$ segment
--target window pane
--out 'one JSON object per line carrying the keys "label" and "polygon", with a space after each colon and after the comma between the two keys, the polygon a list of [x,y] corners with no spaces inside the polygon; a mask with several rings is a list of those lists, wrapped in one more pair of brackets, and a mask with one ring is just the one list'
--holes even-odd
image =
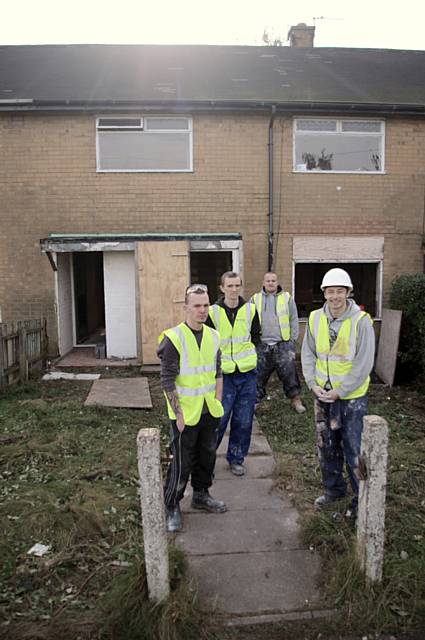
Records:
{"label": "window pane", "polygon": [[298,136],[296,140],[296,170],[333,171],[381,171],[381,136],[368,135],[364,136],[360,135],[356,136],[342,134],[336,135],[310,135]]}
{"label": "window pane", "polygon": [[190,139],[187,133],[171,133],[158,134],[123,132],[104,132],[100,131],[98,135],[99,145],[99,169],[105,170],[190,170]]}
{"label": "window pane", "polygon": [[177,118],[146,118],[145,121],[147,130],[189,130],[189,123],[187,119]]}
{"label": "window pane", "polygon": [[336,131],[336,120],[327,120],[317,119],[315,120],[297,120],[297,131],[317,131],[319,132],[324,131]]}
{"label": "window pane", "polygon": [[141,127],[141,118],[99,118],[98,127]]}
{"label": "window pane", "polygon": [[342,121],[342,131],[351,132],[381,132],[381,122],[367,121]]}

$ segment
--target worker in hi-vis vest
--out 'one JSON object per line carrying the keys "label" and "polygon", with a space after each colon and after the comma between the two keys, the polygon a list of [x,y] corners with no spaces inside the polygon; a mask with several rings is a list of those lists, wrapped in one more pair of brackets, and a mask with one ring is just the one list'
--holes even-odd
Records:
{"label": "worker in hi-vis vest", "polygon": [[224,502],[215,499],[208,493],[213,481],[216,456],[217,431],[223,414],[220,339],[218,332],[204,324],[208,316],[209,302],[207,286],[195,283],[187,288],[185,294],[185,321],[174,327],[166,330],[159,336],[159,346],[157,353],[161,361],[161,384],[166,400],[171,425],[170,436],[170,448],[172,456],[168,470],[164,490],[167,531],[172,533],[182,530],[181,502],[190,475],[193,492],[191,507],[214,513],[221,513],[227,511]]}
{"label": "worker in hi-vis vest", "polygon": [[256,394],[256,367],[257,363],[256,346],[259,340],[260,330],[258,316],[254,304],[247,302],[240,296],[242,281],[239,274],[231,271],[222,274],[220,288],[224,295],[210,308],[208,325],[217,329],[220,335],[220,346],[222,354],[223,388],[223,403],[224,413],[222,417],[218,434],[217,447],[219,446],[229,422],[230,426],[229,440],[226,457],[231,472],[237,476],[243,476],[245,472],[244,462],[250,446]]}
{"label": "worker in hi-vis vest", "polygon": [[273,371],[277,373],[285,394],[291,401],[293,407],[297,413],[303,414],[306,410],[300,398],[301,385],[296,368],[295,358],[296,354],[296,343],[299,333],[298,314],[296,305],[292,296],[279,285],[277,274],[273,272],[267,272],[264,276],[262,290],[251,297],[251,301],[256,305],[261,327],[261,340],[257,347],[257,405],[266,395],[266,385]]}
{"label": "worker in hi-vis vest", "polygon": [[346,515],[356,516],[359,484],[356,472],[358,465],[364,417],[368,410],[367,394],[370,376],[374,364],[375,338],[371,317],[349,298],[354,288],[349,273],[340,268],[333,268],[324,275],[321,287],[326,301],[323,307],[311,313],[305,333],[301,353],[303,374],[307,384],[315,395],[315,416],[318,451],[324,489],[324,494],[315,500],[315,509],[321,509],[346,495],[347,486],[343,475],[344,459],[346,464],[350,483],[354,495]]}

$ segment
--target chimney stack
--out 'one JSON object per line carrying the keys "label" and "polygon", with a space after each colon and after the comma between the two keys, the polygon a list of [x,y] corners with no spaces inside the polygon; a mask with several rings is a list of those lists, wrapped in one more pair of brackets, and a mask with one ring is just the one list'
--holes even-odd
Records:
{"label": "chimney stack", "polygon": [[299,24],[290,28],[287,38],[291,47],[307,47],[311,48],[314,46],[314,42],[315,26],[308,26],[304,23],[299,23]]}

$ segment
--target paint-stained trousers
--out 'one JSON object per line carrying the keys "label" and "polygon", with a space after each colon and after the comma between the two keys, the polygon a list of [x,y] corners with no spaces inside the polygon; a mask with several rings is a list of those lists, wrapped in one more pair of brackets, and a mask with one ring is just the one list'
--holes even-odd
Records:
{"label": "paint-stained trousers", "polygon": [[237,372],[230,374],[223,374],[223,395],[222,402],[224,410],[224,415],[222,416],[218,433],[217,448],[223,437],[230,419],[230,424],[229,443],[226,458],[230,465],[234,463],[242,464],[249,450],[251,440],[252,426],[256,395],[256,369],[245,373]]}
{"label": "paint-stained trousers", "polygon": [[283,388],[285,395],[289,398],[293,398],[299,395],[301,390],[299,377],[296,370],[295,359],[295,346],[293,341],[282,341],[273,345],[268,345],[264,343],[258,344],[256,348],[258,360],[257,365],[257,402],[259,402],[266,396],[266,385],[273,371],[276,371]]}
{"label": "paint-stained trousers", "polygon": [[177,429],[175,420],[171,421],[170,436],[170,450],[172,457],[168,470],[164,490],[164,499],[166,506],[176,506],[182,498],[190,475],[192,488],[196,491],[207,489],[212,485],[216,456],[217,432],[220,420],[205,412],[201,417],[197,425],[185,427],[181,434]]}
{"label": "paint-stained trousers", "polygon": [[314,407],[317,437],[317,447],[325,494],[332,498],[338,498],[346,495],[347,485],[343,475],[344,460],[346,464],[349,480],[354,494],[353,503],[353,509],[357,507],[359,484],[356,471],[358,466],[358,457],[360,453],[361,439],[363,427],[363,417],[368,413],[368,400],[366,395],[352,400],[338,400],[333,403],[324,403],[316,399]]}

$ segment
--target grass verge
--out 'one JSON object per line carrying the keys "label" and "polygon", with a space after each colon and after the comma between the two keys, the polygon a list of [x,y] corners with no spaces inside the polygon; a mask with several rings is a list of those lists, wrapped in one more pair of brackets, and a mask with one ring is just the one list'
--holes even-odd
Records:
{"label": "grass verge", "polygon": [[358,567],[355,556],[356,526],[342,517],[348,502],[342,501],[330,511],[315,513],[313,509],[314,498],[322,493],[320,470],[315,452],[315,442],[312,400],[307,391],[302,394],[308,412],[300,416],[294,413],[282,396],[282,392],[276,380],[270,383],[269,393],[270,400],[263,402],[258,412],[258,419],[277,457],[276,483],[287,491],[301,512],[305,542],[321,554],[323,561],[322,587],[330,605],[337,607],[343,616],[333,624],[334,631],[363,633],[400,632],[425,628],[425,415],[424,388],[388,388],[372,384],[369,396],[369,413],[383,416],[388,422],[390,434],[386,515],[386,540],[382,583],[378,585],[367,585]]}
{"label": "grass verge", "polygon": [[[139,503],[136,438],[139,428],[160,427],[163,450],[168,444],[168,425],[158,376],[150,376],[149,381],[154,408],[146,411],[83,406],[91,383],[63,381],[46,382],[35,381],[27,385],[10,388],[0,402],[0,638],[10,640],[125,640],[153,639],[172,640],[211,637],[186,578],[183,560],[176,550],[170,547],[171,595],[166,605],[153,607],[148,600],[144,573],[142,527]],[[36,542],[49,546],[49,551],[40,558],[27,553]],[[137,371],[125,370],[117,375],[138,375]]]}

